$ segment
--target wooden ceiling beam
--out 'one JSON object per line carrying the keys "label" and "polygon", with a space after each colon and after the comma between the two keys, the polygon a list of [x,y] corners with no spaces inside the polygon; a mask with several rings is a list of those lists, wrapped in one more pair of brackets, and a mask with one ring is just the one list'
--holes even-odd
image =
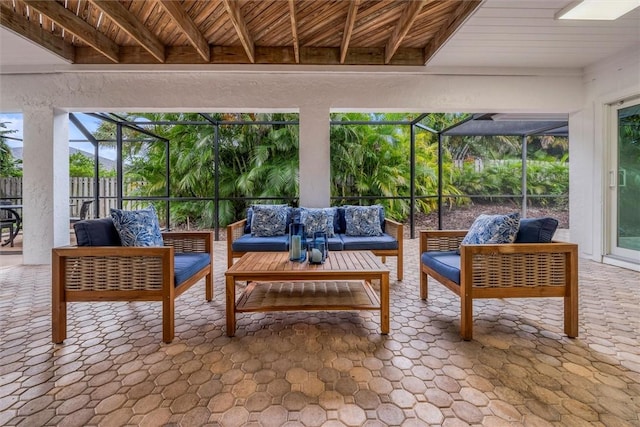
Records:
{"label": "wooden ceiling beam", "polygon": [[300,53],[299,40],[297,30],[297,20],[295,4],[295,0],[288,0],[289,5],[290,17],[291,22],[293,43],[294,55],[296,63],[300,63]]}
{"label": "wooden ceiling beam", "polygon": [[391,59],[395,53],[416,19],[427,0],[421,0],[419,1],[409,1],[405,7],[396,26],[395,27],[392,34],[385,47],[385,64],[390,63]]}
{"label": "wooden ceiling beam", "polygon": [[12,31],[30,41],[39,45],[45,49],[71,63],[75,63],[76,49],[72,44],[66,42],[61,38],[42,28],[38,22],[31,21],[18,14],[11,8],[2,3],[0,6],[0,25]]}
{"label": "wooden ceiling beam", "polygon": [[[190,46],[167,46],[165,64],[248,64],[249,60],[243,47],[239,46],[212,46],[210,62],[205,62],[196,50]],[[313,65],[340,65],[340,49],[336,47],[300,47],[300,64]],[[297,64],[292,46],[257,46],[255,50],[255,64]],[[384,47],[367,48],[351,47],[343,64],[354,65],[384,65]],[[120,64],[157,64],[156,59],[140,46],[122,46],[120,53]],[[423,48],[399,48],[393,58],[390,65],[409,66],[420,66],[424,65]],[[76,64],[107,64],[109,60],[89,47],[77,47],[76,52]]]}
{"label": "wooden ceiling beam", "polygon": [[58,25],[71,33],[104,55],[115,63],[119,63],[119,46],[114,42],[74,13],[59,3],[50,1],[34,0],[23,0],[24,3],[41,14],[46,16]]}
{"label": "wooden ceiling beam", "polygon": [[340,50],[340,63],[343,64],[346,58],[349,45],[354,26],[359,5],[362,0],[351,0],[349,6],[347,17],[345,24]]}
{"label": "wooden ceiling beam", "polygon": [[232,24],[236,30],[241,43],[251,63],[255,63],[255,47],[254,42],[249,32],[244,18],[241,12],[239,3],[235,0],[223,0],[224,5],[229,15]]}
{"label": "wooden ceiling beam", "polygon": [[180,3],[174,0],[157,0],[157,2],[171,17],[187,38],[192,45],[198,52],[206,62],[210,62],[210,48],[208,43],[194,22],[180,4]]}
{"label": "wooden ceiling beam", "polygon": [[118,1],[104,0],[90,0],[90,2],[100,9],[106,15],[112,20],[114,24],[123,30],[153,56],[154,58],[162,63],[165,62],[165,48],[158,38],[133,15],[129,11],[123,4]]}
{"label": "wooden ceiling beam", "polygon": [[480,5],[483,2],[480,0],[473,0],[469,1],[462,1],[455,11],[451,12],[446,22],[431,40],[424,50],[425,65],[430,60],[455,32],[466,20]]}

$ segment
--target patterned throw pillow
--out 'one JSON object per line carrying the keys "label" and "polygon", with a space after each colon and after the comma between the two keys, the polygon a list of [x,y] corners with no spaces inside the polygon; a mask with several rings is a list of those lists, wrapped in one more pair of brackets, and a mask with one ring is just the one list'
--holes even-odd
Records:
{"label": "patterned throw pillow", "polygon": [[290,208],[286,205],[253,205],[252,210],[253,211],[251,221],[251,235],[258,237],[264,237],[285,235],[286,234]]}
{"label": "patterned throw pillow", "polygon": [[155,208],[151,205],[146,209],[133,211],[129,211],[118,209],[110,209],[111,217],[120,237],[123,246],[163,246],[163,241]]}
{"label": "patterned throw pillow", "polygon": [[483,214],[477,217],[466,235],[460,244],[492,244],[513,243],[519,228],[520,214],[516,212],[508,215],[487,215]]}
{"label": "patterned throw pillow", "polygon": [[303,208],[305,207],[299,209],[299,216],[300,223],[304,224],[307,236],[308,237],[312,238],[315,232],[325,232],[328,237],[335,237],[334,226],[334,218],[336,215],[336,208]]}
{"label": "patterned throw pillow", "polygon": [[349,236],[382,236],[382,231],[380,221],[380,205],[373,205],[371,206],[349,206],[345,207],[345,216],[346,230],[345,234]]}

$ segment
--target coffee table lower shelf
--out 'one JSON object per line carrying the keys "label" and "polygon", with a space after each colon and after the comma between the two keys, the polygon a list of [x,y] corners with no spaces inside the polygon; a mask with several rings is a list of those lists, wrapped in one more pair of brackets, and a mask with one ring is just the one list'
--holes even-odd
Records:
{"label": "coffee table lower shelf", "polygon": [[381,310],[380,299],[367,280],[352,280],[350,281],[302,281],[268,282],[262,281],[250,282],[236,303],[235,312],[303,311],[356,310]]}

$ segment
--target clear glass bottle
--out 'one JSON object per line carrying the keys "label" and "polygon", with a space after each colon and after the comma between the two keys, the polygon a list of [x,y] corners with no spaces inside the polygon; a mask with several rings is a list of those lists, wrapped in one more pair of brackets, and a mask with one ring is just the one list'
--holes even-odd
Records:
{"label": "clear glass bottle", "polygon": [[292,261],[301,262],[305,261],[306,257],[306,250],[307,246],[306,239],[306,232],[304,224],[298,223],[292,223],[289,227],[289,259]]}

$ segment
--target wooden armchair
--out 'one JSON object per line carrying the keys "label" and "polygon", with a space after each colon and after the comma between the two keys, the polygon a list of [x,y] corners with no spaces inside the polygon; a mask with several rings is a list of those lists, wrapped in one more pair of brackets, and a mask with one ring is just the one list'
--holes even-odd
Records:
{"label": "wooden armchair", "polygon": [[52,248],[52,339],[54,343],[62,343],[66,337],[67,329],[67,302],[102,301],[162,301],[163,341],[169,343],[174,339],[174,303],[175,299],[204,277],[206,286],[206,300],[211,301],[213,297],[213,236],[211,232],[163,232],[164,247],[84,246]]}
{"label": "wooden armchair", "polygon": [[[519,298],[564,297],[564,331],[568,337],[576,337],[578,333],[578,266],[577,245],[563,242],[467,245],[459,246],[466,233],[466,229],[453,231],[420,231],[420,296],[424,301],[428,295],[428,276],[432,277],[460,297],[461,307],[460,333],[464,340],[472,339],[473,318],[472,307],[473,300],[477,298]],[[443,268],[434,268],[426,265],[424,255],[429,251],[437,251],[444,254],[450,251],[444,262],[449,264]],[[459,248],[459,284],[450,278],[455,275],[455,251]]]}

